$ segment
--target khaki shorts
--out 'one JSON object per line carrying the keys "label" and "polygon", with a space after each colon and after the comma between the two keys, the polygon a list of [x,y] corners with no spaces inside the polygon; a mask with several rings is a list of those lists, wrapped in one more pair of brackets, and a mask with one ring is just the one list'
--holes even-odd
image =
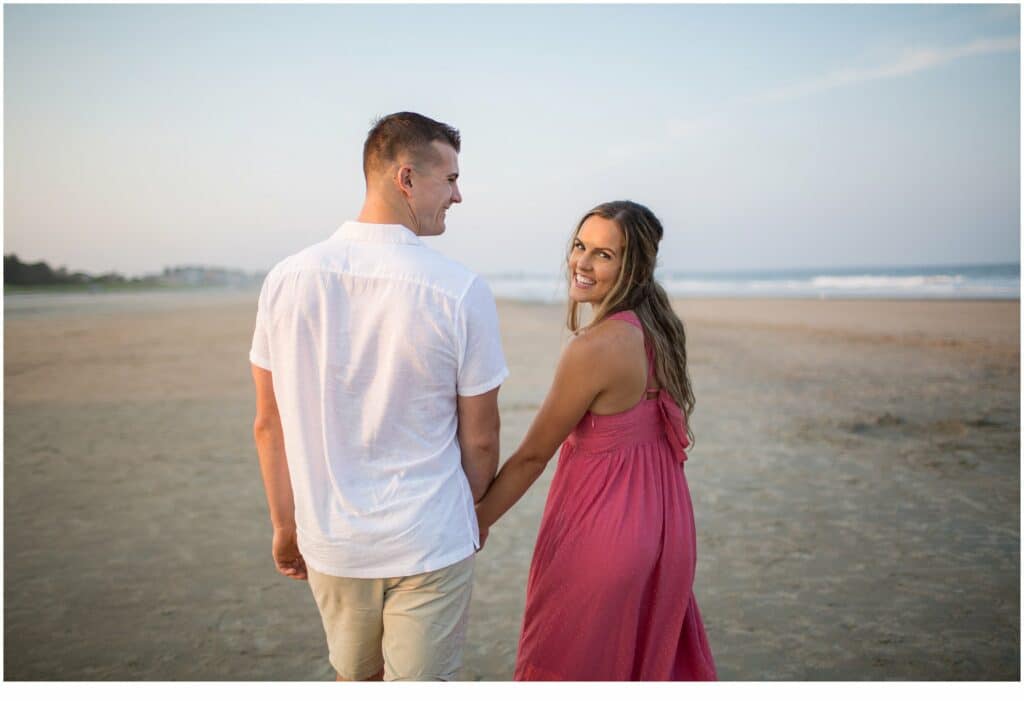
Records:
{"label": "khaki shorts", "polygon": [[309,584],[321,614],[328,645],[330,662],[340,676],[351,681],[374,677],[383,667],[385,680],[452,680],[461,665],[472,587],[475,555],[466,559],[439,570],[411,576],[373,579],[337,577],[317,572],[307,566]]}

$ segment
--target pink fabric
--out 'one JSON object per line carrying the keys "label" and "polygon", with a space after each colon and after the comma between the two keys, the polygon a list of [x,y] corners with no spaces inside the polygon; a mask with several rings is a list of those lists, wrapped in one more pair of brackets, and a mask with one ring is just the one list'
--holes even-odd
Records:
{"label": "pink fabric", "polygon": [[[514,676],[515,680],[716,680],[716,670],[692,588],[696,569],[696,542],[692,506],[682,464],[688,444],[683,413],[664,389],[653,399],[643,399],[631,409],[614,415],[595,415],[587,412],[563,444],[542,519],[529,574],[526,605]],[[642,327],[634,312],[622,312],[611,317]],[[653,372],[653,354],[648,346],[648,362]]]}

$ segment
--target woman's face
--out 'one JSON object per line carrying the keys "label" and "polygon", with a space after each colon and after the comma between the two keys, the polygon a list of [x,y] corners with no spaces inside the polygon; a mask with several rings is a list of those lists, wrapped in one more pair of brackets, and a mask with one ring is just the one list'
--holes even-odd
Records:
{"label": "woman's face", "polygon": [[616,281],[621,268],[625,239],[617,223],[593,214],[586,219],[580,228],[573,242],[568,264],[570,277],[569,290],[569,298],[580,303],[599,304],[611,290]]}

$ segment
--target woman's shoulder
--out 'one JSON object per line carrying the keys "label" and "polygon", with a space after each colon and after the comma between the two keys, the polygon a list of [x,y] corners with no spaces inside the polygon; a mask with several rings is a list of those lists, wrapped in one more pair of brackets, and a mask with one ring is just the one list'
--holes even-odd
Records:
{"label": "woman's shoulder", "polygon": [[590,410],[602,415],[617,413],[635,405],[637,398],[642,395],[647,378],[648,365],[644,345],[643,331],[636,326],[614,319],[605,319],[573,338],[565,349],[560,364],[563,376],[576,384],[590,388],[594,392]]}
{"label": "woman's shoulder", "polygon": [[566,353],[575,359],[613,361],[617,358],[627,358],[639,351],[643,352],[644,335],[641,328],[619,315],[617,315],[587,327],[572,337],[566,347]]}

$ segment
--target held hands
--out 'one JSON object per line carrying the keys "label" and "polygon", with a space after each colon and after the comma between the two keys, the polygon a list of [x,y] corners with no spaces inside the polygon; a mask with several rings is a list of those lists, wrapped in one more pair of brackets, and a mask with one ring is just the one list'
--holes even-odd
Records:
{"label": "held hands", "polygon": [[483,549],[486,540],[489,534],[489,526],[485,526],[479,519],[479,502],[477,506],[478,528],[479,532],[479,546],[476,551],[478,552]]}
{"label": "held hands", "polygon": [[272,545],[272,554],[277,570],[282,574],[290,578],[298,580],[307,580],[307,575],[306,565],[297,545],[297,538],[295,528],[275,528]]}

